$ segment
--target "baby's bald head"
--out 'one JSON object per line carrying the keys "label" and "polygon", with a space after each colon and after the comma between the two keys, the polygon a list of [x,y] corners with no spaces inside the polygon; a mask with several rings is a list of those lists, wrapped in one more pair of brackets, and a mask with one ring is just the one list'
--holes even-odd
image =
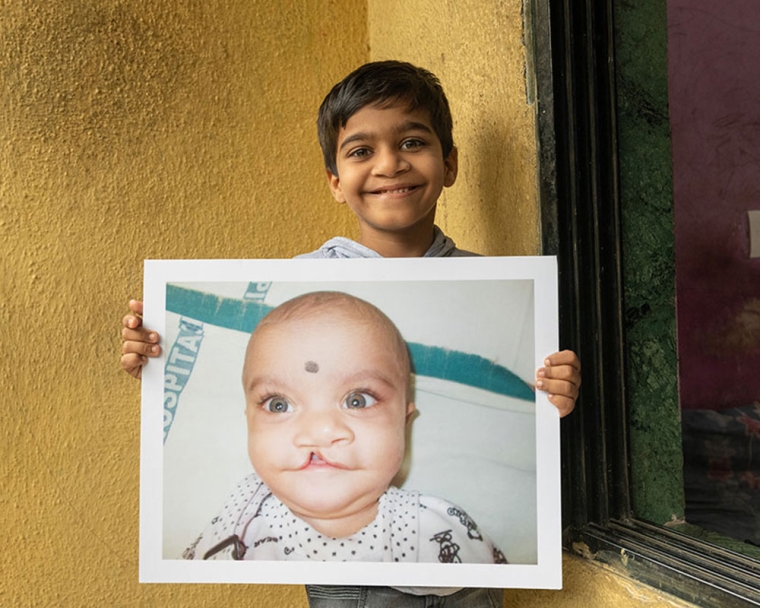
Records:
{"label": "baby's bald head", "polygon": [[[317,322],[321,319],[332,319],[374,328],[378,337],[385,342],[384,346],[389,350],[388,355],[394,361],[400,378],[408,385],[411,371],[411,362],[407,346],[397,327],[380,309],[366,301],[342,292],[323,291],[307,293],[294,298],[278,306],[266,315],[251,334],[246,353],[246,364],[244,368],[244,383],[248,367],[247,363],[258,336],[273,326],[291,323],[309,321]],[[319,361],[304,361],[304,367],[307,372],[319,373]]]}

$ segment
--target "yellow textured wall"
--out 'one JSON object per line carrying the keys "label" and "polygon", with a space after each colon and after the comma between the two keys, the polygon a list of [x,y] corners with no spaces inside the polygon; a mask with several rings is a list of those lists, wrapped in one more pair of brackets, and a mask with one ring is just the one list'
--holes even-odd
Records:
{"label": "yellow textured wall", "polygon": [[372,60],[402,59],[429,69],[440,78],[450,102],[454,123],[454,140],[459,150],[460,172],[457,183],[445,192],[439,204],[437,221],[460,247],[488,255],[535,255],[541,251],[538,217],[536,132],[534,107],[527,102],[522,6],[522,0],[369,0],[369,31],[370,51]]}
{"label": "yellow textured wall", "polygon": [[[287,257],[315,247],[334,234],[356,235],[351,216],[328,196],[314,131],[315,109],[332,84],[367,59],[397,57],[426,65],[441,77],[451,99],[462,160],[460,181],[441,201],[440,222],[464,247],[491,254],[535,253],[537,245],[533,109],[525,101],[520,3],[483,0],[411,3],[345,0],[190,0],[186,2],[94,0],[32,2],[10,0],[0,3],[0,349],[0,429],[0,606],[219,606],[306,607],[305,594],[300,586],[142,585],[137,583],[138,521],[139,397],[137,383],[118,370],[118,320],[125,313],[127,297],[140,295],[143,257]],[[508,591],[507,606],[670,606],[666,599],[569,556],[565,563],[566,592]]]}
{"label": "yellow textured wall", "polygon": [[138,585],[138,540],[139,384],[118,370],[118,325],[129,297],[141,295],[143,257],[288,257],[318,245],[335,232],[353,231],[351,217],[328,195],[315,133],[315,110],[332,84],[367,59],[366,7],[352,0],[187,0],[91,0],[31,2],[12,0],[0,3],[0,270],[1,285],[0,464],[0,606],[305,606],[302,587]]}

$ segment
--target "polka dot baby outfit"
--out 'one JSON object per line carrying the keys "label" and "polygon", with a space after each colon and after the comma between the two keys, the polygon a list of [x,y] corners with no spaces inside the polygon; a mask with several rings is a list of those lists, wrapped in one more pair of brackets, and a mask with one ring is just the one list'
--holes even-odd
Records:
{"label": "polka dot baby outfit", "polygon": [[463,510],[444,500],[397,488],[390,488],[379,498],[377,515],[374,521],[348,537],[334,538],[323,535],[295,515],[276,498],[255,473],[239,483],[223,506],[220,514],[215,517],[199,537],[182,555],[187,559],[224,559],[348,561],[506,563],[504,556],[467,515]]}

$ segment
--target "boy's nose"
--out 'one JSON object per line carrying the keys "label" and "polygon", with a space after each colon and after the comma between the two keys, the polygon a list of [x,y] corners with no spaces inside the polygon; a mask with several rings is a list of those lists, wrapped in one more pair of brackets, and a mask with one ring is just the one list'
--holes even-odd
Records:
{"label": "boy's nose", "polygon": [[408,161],[403,155],[400,150],[393,148],[380,148],[375,153],[373,171],[375,175],[388,177],[392,177],[409,169],[410,165]]}
{"label": "boy's nose", "polygon": [[350,443],[354,437],[353,433],[349,426],[345,424],[342,413],[338,410],[316,411],[304,413],[299,421],[299,427],[296,433],[295,442],[299,447],[328,447],[337,443]]}

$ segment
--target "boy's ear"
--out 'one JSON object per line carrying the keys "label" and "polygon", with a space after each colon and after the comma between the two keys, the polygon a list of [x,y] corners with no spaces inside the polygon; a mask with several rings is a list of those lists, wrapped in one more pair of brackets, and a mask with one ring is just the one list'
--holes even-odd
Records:
{"label": "boy's ear", "polygon": [[449,154],[444,160],[444,187],[450,187],[455,183],[458,171],[458,151],[456,147],[453,147]]}
{"label": "boy's ear", "polygon": [[336,175],[332,173],[329,169],[326,169],[326,175],[329,187],[333,196],[337,202],[341,203],[345,203],[346,201],[341,188],[340,183],[340,178]]}

